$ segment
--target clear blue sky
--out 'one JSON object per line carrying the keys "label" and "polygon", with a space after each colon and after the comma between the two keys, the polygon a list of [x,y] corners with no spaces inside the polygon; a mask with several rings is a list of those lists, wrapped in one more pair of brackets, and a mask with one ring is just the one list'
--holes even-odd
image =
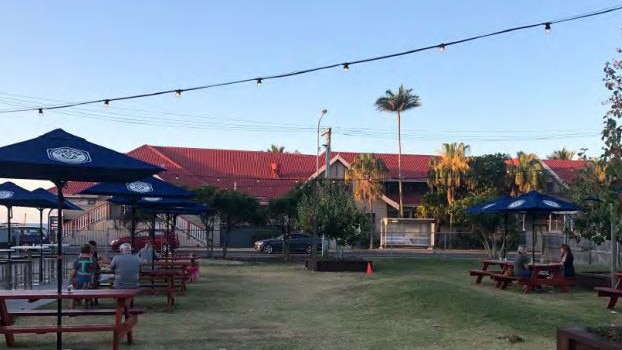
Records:
{"label": "clear blue sky", "polygon": [[[474,154],[535,152],[543,157],[562,146],[575,150],[586,147],[593,156],[600,154],[600,128],[607,92],[602,86],[603,64],[615,56],[621,41],[622,11],[582,21],[557,25],[549,35],[539,28],[451,47],[443,53],[434,51],[352,67],[348,73],[338,69],[297,77],[265,82],[260,88],[251,83],[184,94],[180,100],[171,95],[114,103],[107,109],[100,105],[63,111],[0,115],[1,145],[24,140],[59,127],[105,146],[125,152],[143,144],[257,150],[276,144],[305,153],[315,154],[317,120],[322,107],[330,110],[321,124],[334,128],[333,149],[339,151],[396,152],[395,117],[374,110],[374,101],[388,89],[396,89],[402,83],[420,96],[423,106],[403,115],[403,153],[435,154],[444,142],[466,142]],[[620,4],[611,0],[447,1],[378,0],[260,1],[21,1],[0,2],[1,53],[0,58],[0,109],[58,101],[76,101],[192,86],[271,74],[400,51],[524,24],[555,19]]]}

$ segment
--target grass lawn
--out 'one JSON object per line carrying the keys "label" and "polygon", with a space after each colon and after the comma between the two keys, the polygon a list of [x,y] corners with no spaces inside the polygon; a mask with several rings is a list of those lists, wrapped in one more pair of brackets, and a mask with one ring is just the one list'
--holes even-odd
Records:
{"label": "grass lawn", "polygon": [[[608,324],[613,316],[605,309],[606,299],[596,297],[595,292],[572,287],[570,293],[546,291],[525,295],[515,286],[505,291],[497,290],[489,279],[476,286],[468,275],[468,269],[480,266],[477,260],[422,259],[375,260],[376,272],[372,275],[349,273],[319,273],[307,271],[299,264],[265,263],[225,264],[203,261],[200,281],[189,285],[187,295],[177,297],[177,304],[171,312],[167,310],[165,296],[140,296],[135,303],[147,309],[135,329],[135,345],[122,344],[123,349],[143,350],[172,349],[472,349],[554,349],[556,327],[562,325],[585,325]],[[109,333],[74,334],[64,334],[65,349],[109,349],[112,337]],[[55,343],[53,334],[43,335],[17,335],[18,348],[51,349]],[[523,338],[524,342],[511,343],[504,339],[512,334]],[[66,318],[66,323],[83,322],[83,318]]]}

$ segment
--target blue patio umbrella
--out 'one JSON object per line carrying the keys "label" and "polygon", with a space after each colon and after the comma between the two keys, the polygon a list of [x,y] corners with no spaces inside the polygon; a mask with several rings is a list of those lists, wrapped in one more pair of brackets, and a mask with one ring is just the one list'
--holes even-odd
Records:
{"label": "blue patio umbrella", "polygon": [[[190,199],[184,198],[143,197],[139,199],[133,199],[121,196],[116,196],[108,199],[109,202],[120,205],[131,205],[133,209],[139,208],[155,214],[168,214],[173,216],[173,231],[175,227],[175,222],[177,215],[189,214],[192,215],[199,215],[210,211],[210,207],[196,202]],[[131,227],[135,227],[133,223]],[[167,236],[167,242],[169,237]]]}
{"label": "blue patio umbrella", "polygon": [[[479,214],[490,213],[494,212],[494,210],[502,208],[511,200],[514,198],[507,195],[503,195],[499,197],[492,200],[488,201],[466,208],[464,211],[469,214]],[[508,218],[506,212],[504,215],[504,226],[503,241],[502,258],[506,258],[507,247],[507,224]]]}
{"label": "blue patio umbrella", "polygon": [[[55,185],[58,192],[58,204],[59,218],[62,218],[62,210],[64,206],[63,188],[68,181],[103,182],[122,182],[135,180],[149,176],[164,170],[160,167],[141,161],[126,155],[98,145],[66,132],[61,129],[57,129],[32,139],[6,146],[0,148],[0,177],[26,179],[51,180]],[[61,219],[58,224],[57,237],[58,250],[57,259],[57,290],[60,295],[62,291],[63,275],[63,261],[62,246],[63,224]],[[62,301],[59,297],[57,304],[57,325],[62,325]],[[57,332],[56,350],[62,350],[62,333]]]}
{"label": "blue patio umbrella", "polygon": [[[6,182],[1,184],[0,185],[0,205],[7,207],[7,237],[10,246],[12,236],[11,227],[12,207],[36,207],[42,203],[35,194],[11,182]],[[17,243],[19,244],[19,235]]]}
{"label": "blue patio umbrella", "polygon": [[532,215],[532,260],[535,261],[535,216],[539,215],[555,213],[570,213],[584,210],[583,208],[573,203],[561,200],[551,196],[540,193],[534,190],[514,198],[503,203],[497,208],[492,207],[481,209],[485,213],[523,213]]}
{"label": "blue patio umbrella", "polygon": [[130,205],[130,213],[132,217],[130,230],[131,242],[132,247],[134,247],[135,235],[135,222],[133,219],[135,212],[135,207],[134,203],[144,198],[189,198],[195,196],[192,192],[171,184],[167,182],[154,177],[146,177],[138,181],[122,183],[113,183],[103,182],[92,186],[80,192],[82,194],[100,195],[123,196],[129,201],[125,204]]}

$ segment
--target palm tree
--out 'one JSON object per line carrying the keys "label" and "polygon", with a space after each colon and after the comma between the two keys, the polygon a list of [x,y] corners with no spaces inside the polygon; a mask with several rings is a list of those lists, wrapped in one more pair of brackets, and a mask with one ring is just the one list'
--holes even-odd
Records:
{"label": "palm tree", "polygon": [[543,167],[535,153],[528,154],[519,150],[516,160],[512,160],[512,163],[508,165],[508,183],[509,191],[513,196],[526,193],[532,190],[543,190],[545,181]]}
{"label": "palm tree", "polygon": [[569,150],[564,147],[560,150],[557,150],[548,156],[548,159],[563,160],[571,160],[575,157],[575,152],[571,150]]}
{"label": "palm tree", "polygon": [[372,154],[360,154],[353,162],[345,174],[346,181],[353,182],[354,186],[353,190],[355,199],[365,201],[368,210],[370,223],[370,249],[373,249],[373,241],[374,233],[373,226],[371,222],[372,212],[372,202],[382,197],[384,188],[381,182],[388,174],[388,170],[383,160],[376,157]]}
{"label": "palm tree", "polygon": [[400,217],[404,217],[403,208],[403,195],[402,182],[401,159],[401,112],[413,108],[421,106],[420,100],[419,96],[412,94],[412,89],[406,89],[401,84],[396,95],[390,90],[386,90],[386,95],[377,99],[375,103],[377,110],[396,113],[397,117],[398,145],[398,177],[399,199],[399,205]]}
{"label": "palm tree", "polygon": [[285,147],[284,146],[280,146],[272,144],[268,150],[267,148],[267,152],[276,153],[284,153],[285,149]]}
{"label": "palm tree", "polygon": [[468,156],[470,146],[463,143],[445,143],[440,153],[440,158],[432,158],[431,165],[433,173],[432,184],[445,190],[447,197],[447,202],[450,206],[454,203],[456,191],[466,184],[466,176],[469,170],[469,163],[470,159]]}

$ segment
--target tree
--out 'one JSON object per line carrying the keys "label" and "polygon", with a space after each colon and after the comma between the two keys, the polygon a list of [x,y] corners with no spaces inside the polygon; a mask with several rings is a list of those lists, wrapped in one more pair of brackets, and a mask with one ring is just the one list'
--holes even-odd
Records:
{"label": "tree", "polygon": [[285,153],[285,148],[284,146],[280,146],[272,144],[268,150],[267,148],[267,152],[276,153]]}
{"label": "tree", "polygon": [[226,258],[227,250],[231,231],[236,227],[244,223],[258,224],[262,222],[264,218],[264,213],[262,213],[259,203],[256,198],[233,190],[216,190],[211,197],[211,204],[218,215],[224,227],[223,252],[223,258]]}
{"label": "tree", "polygon": [[294,188],[283,197],[270,200],[268,207],[268,212],[269,216],[276,224],[280,226],[284,239],[283,249],[284,259],[289,261],[289,239],[292,227],[296,221],[298,213],[297,207],[299,202],[302,197],[303,191],[301,188]]}
{"label": "tree", "polygon": [[508,190],[513,196],[526,193],[532,190],[541,190],[544,188],[545,178],[542,164],[535,153],[528,154],[519,150],[516,160],[507,165],[507,176]]}
{"label": "tree", "polygon": [[375,103],[377,110],[396,113],[397,119],[398,156],[398,175],[399,207],[400,217],[404,217],[403,208],[403,191],[402,182],[401,159],[401,112],[421,106],[420,100],[419,96],[412,94],[412,89],[406,89],[401,84],[396,95],[390,90],[386,90],[386,95],[377,99]]}
{"label": "tree", "polygon": [[446,192],[447,202],[450,206],[453,205],[456,193],[460,188],[466,184],[466,176],[469,170],[469,162],[470,158],[467,156],[470,147],[462,143],[445,143],[442,150],[439,158],[432,158],[430,162],[430,166],[433,176],[431,180],[432,186],[441,189]]}
{"label": "tree", "polygon": [[553,153],[548,156],[548,159],[563,160],[571,160],[575,157],[575,152],[571,150],[569,150],[564,147],[562,149],[554,151]]}
{"label": "tree", "polygon": [[[346,181],[353,183],[353,191],[355,199],[364,201],[367,207],[369,216],[370,228],[373,227],[371,220],[372,216],[372,202],[381,198],[384,193],[384,188],[381,182],[389,172],[383,160],[379,159],[373,154],[360,154],[353,162],[345,175]],[[370,243],[369,248],[373,250],[374,233],[374,229],[370,229]]]}
{"label": "tree", "polygon": [[506,154],[497,153],[495,154],[488,154],[480,156],[472,157],[469,163],[469,170],[467,178],[467,187],[470,193],[474,191],[480,193],[487,192],[491,192],[497,195],[502,194],[505,190],[506,163],[507,163],[510,157]]}
{"label": "tree", "polygon": [[342,246],[347,244],[351,244],[367,236],[367,232],[368,228],[366,215],[360,211],[357,207],[350,190],[344,182],[327,179],[316,179],[312,181],[317,181],[317,198],[314,199],[314,195],[313,191],[307,190],[304,191],[298,206],[298,222],[305,231],[309,231],[313,230],[313,223],[314,205],[317,205],[317,222],[318,232],[336,241],[338,246]]}
{"label": "tree", "polygon": [[[212,258],[214,247],[214,241],[213,237],[214,227],[215,220],[217,216],[217,210],[211,210],[201,214],[200,218],[205,228],[206,232],[206,246],[208,253],[208,257]],[[202,203],[206,205],[210,208],[213,208],[213,202],[215,194],[217,190],[216,188],[207,184],[205,184],[199,188],[195,190],[195,198],[197,202]]]}

